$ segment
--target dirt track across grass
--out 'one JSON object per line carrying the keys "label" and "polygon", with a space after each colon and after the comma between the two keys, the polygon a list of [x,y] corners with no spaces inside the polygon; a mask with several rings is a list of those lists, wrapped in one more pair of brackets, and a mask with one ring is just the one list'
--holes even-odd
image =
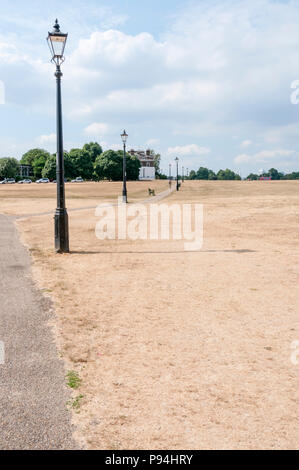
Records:
{"label": "dirt track across grass", "polygon": [[[298,181],[264,182],[198,182],[184,182],[181,192],[170,195],[168,203],[195,202],[204,203],[204,244],[201,252],[185,253],[180,241],[98,240],[95,236],[95,226],[98,220],[93,210],[70,213],[71,255],[56,256],[53,252],[53,219],[48,216],[29,218],[18,222],[18,227],[34,258],[34,273],[41,286],[50,290],[55,303],[57,316],[57,343],[68,369],[75,369],[83,380],[79,391],[83,396],[79,412],[74,416],[78,434],[88,448],[103,449],[229,449],[298,449],[298,368],[291,361],[291,343],[299,339],[298,322],[298,204]],[[17,202],[9,209],[9,200],[1,201],[9,211],[17,211]]]}

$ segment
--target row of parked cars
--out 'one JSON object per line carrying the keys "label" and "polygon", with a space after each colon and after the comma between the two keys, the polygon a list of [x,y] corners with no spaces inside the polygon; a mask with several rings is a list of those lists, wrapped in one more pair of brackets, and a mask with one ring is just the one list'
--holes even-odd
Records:
{"label": "row of parked cars", "polygon": [[[15,184],[16,182],[14,178],[7,178],[1,181],[0,180],[0,184]],[[50,180],[47,178],[42,178],[38,180],[37,179],[36,183],[41,184],[50,183]],[[31,184],[33,180],[29,179],[26,179],[18,181],[18,184]],[[80,183],[85,181],[80,177],[78,177],[70,182],[75,183]],[[58,182],[55,180],[51,182],[54,183]],[[67,181],[65,178],[65,182],[67,182]]]}

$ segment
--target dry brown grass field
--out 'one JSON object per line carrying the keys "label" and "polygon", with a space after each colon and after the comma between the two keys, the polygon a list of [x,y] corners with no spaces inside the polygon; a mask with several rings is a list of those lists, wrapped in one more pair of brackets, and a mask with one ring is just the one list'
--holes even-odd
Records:
{"label": "dry brown grass field", "polygon": [[[20,215],[38,213],[55,209],[56,191],[56,184],[39,184],[33,183],[22,185],[0,185],[0,190],[1,212],[13,215]],[[85,183],[66,183],[67,203],[68,208],[87,207],[96,205],[104,201],[115,202],[118,196],[122,194],[122,182],[87,182]],[[168,181],[159,180],[150,182],[128,182],[127,184],[131,202],[147,198],[149,187],[153,189],[158,193],[168,188]]]}
{"label": "dry brown grass field", "polygon": [[[259,182],[221,182],[189,181],[162,203],[196,202],[204,204],[204,240],[202,251],[184,252],[182,241],[98,240],[95,235],[96,218],[94,209],[69,212],[71,254],[58,255],[53,252],[53,215],[27,216],[55,209],[55,186],[0,186],[0,212],[25,216],[16,222],[22,238],[33,255],[33,274],[40,288],[53,299],[56,314],[52,323],[59,351],[65,362],[67,370],[75,370],[83,381],[73,398],[82,395],[78,408],[73,414],[77,437],[88,449],[298,449],[298,367],[291,363],[291,342],[299,340],[298,321],[299,295],[298,232],[299,181]],[[69,208],[93,206],[98,202],[114,200],[121,191],[121,183],[91,183],[83,185],[67,185],[67,204]],[[145,199],[149,185],[159,191],[166,189],[167,182],[129,183],[130,200]]]}

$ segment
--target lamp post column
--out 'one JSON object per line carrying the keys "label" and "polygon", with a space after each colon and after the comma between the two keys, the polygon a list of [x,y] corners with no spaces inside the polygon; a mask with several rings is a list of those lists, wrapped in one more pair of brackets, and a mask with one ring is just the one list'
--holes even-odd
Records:
{"label": "lamp post column", "polygon": [[123,148],[123,203],[127,203],[127,195],[126,178],[126,144],[124,141]]}
{"label": "lamp post column", "polygon": [[59,253],[65,253],[69,252],[69,239],[68,220],[68,216],[65,204],[65,193],[64,170],[63,136],[62,119],[61,83],[62,71],[61,73],[60,65],[56,65],[56,74],[55,72],[57,87],[57,101],[56,105],[57,107],[56,111],[57,115],[57,158],[56,162],[57,184],[57,206],[55,214],[55,250]]}
{"label": "lamp post column", "polygon": [[179,191],[179,182],[178,167],[178,163],[179,159],[177,158],[175,159],[176,163],[176,174],[177,172],[176,177],[176,190]]}
{"label": "lamp post column", "polygon": [[171,174],[171,164],[169,164],[169,187],[171,191],[171,188],[172,182],[171,179],[172,179]]}

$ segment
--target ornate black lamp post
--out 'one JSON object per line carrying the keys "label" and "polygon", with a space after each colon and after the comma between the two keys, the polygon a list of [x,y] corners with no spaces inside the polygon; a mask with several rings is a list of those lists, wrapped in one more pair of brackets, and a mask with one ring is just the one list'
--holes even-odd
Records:
{"label": "ornate black lamp post", "polygon": [[125,130],[124,131],[122,135],[121,133],[121,137],[123,142],[123,203],[127,203],[127,196],[126,177],[126,143],[128,136]]}
{"label": "ornate black lamp post", "polygon": [[63,143],[62,115],[61,92],[61,81],[62,73],[60,67],[64,60],[64,51],[67,38],[68,35],[61,32],[57,19],[56,19],[53,31],[48,33],[48,37],[47,39],[52,57],[52,62],[56,64],[56,74],[55,72],[57,87],[57,158],[56,163],[57,185],[57,206],[55,214],[55,250],[59,253],[65,253],[69,252],[69,241],[68,216],[65,204],[64,164]]}
{"label": "ornate black lamp post", "polygon": [[177,157],[175,158],[176,164],[176,168],[177,172],[176,177],[176,190],[179,191],[179,181],[178,170],[178,166],[179,158]]}
{"label": "ornate black lamp post", "polygon": [[171,164],[169,164],[169,187],[171,190],[172,182],[171,179],[172,181],[171,172]]}

